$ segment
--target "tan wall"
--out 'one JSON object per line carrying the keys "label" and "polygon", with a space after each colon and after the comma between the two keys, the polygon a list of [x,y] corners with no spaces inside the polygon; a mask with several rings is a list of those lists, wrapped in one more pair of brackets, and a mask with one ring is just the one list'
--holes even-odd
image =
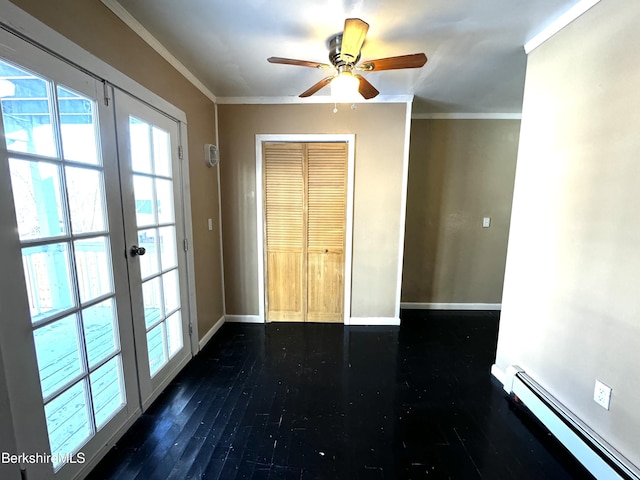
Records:
{"label": "tan wall", "polygon": [[[40,0],[12,0],[13,3],[66,37],[185,112],[188,125],[188,141],[193,229],[193,243],[194,251],[199,334],[201,338],[223,314],[221,275],[220,237],[218,221],[218,194],[216,169],[207,169],[203,162],[203,144],[216,143],[214,119],[214,104],[155,52],[98,0],[57,0],[53,2],[44,2]],[[207,218],[214,219],[214,231],[208,231]]]}
{"label": "tan wall", "polygon": [[[402,286],[402,301],[421,303],[501,303],[502,292],[520,122],[516,120],[413,120],[411,130],[404,264]],[[482,217],[491,217],[491,227],[482,229]]]}
{"label": "tan wall", "polygon": [[352,288],[352,317],[394,317],[396,301],[401,202],[406,110],[406,104],[359,104],[355,111],[343,105],[337,114],[332,113],[333,105],[219,105],[226,307],[228,314],[258,315],[258,280],[255,189],[256,181],[255,134],[270,134],[352,133],[356,135]]}
{"label": "tan wall", "polygon": [[[638,59],[640,3],[621,0],[603,0],[528,56],[521,134],[496,364],[501,370],[512,364],[519,364],[552,394],[629,459],[640,467],[639,433],[640,429],[640,378],[638,374],[640,337],[640,301],[638,276],[640,271],[640,165],[638,157],[640,150],[640,63]],[[613,387],[610,412],[603,409],[592,400],[596,378]]]}

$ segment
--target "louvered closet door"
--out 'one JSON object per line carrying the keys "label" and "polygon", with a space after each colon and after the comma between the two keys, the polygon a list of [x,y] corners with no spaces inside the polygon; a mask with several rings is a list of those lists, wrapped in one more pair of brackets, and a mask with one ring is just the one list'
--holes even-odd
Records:
{"label": "louvered closet door", "polygon": [[266,263],[266,321],[296,321],[343,322],[346,201],[347,144],[341,143],[264,143],[263,148],[264,167]]}
{"label": "louvered closet door", "polygon": [[266,305],[266,321],[304,321],[306,308],[305,301],[306,284],[305,245],[305,227],[304,148],[304,144],[294,143],[265,143],[263,147],[264,170],[266,263],[266,282],[267,286]]}
{"label": "louvered closet door", "polygon": [[323,322],[343,322],[345,239],[346,207],[346,183],[347,147],[345,143],[312,143],[307,145],[307,158],[308,186],[307,190],[308,206],[307,239],[307,320]]}

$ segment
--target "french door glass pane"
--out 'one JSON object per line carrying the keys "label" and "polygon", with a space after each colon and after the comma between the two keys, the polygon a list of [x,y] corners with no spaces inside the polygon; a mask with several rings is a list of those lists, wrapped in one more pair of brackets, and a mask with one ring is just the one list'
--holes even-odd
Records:
{"label": "french door glass pane", "polygon": [[160,277],[155,278],[147,281],[142,284],[145,321],[146,327],[148,329],[156,325],[164,317],[162,309],[162,296],[161,292]]}
{"label": "french door glass pane", "polygon": [[96,370],[90,376],[91,388],[95,419],[97,429],[100,429],[125,403],[122,374],[122,369],[120,363],[120,356],[113,358]]}
{"label": "french door glass pane", "polygon": [[177,268],[171,271],[162,275],[162,280],[164,296],[164,301],[165,311],[168,314],[178,309],[180,305],[180,298],[178,273]]}
{"label": "french door glass pane", "polygon": [[180,310],[176,312],[168,318],[167,322],[168,328],[169,356],[172,357],[176,353],[183,347],[182,334],[182,323]]}
{"label": "french door glass pane", "polygon": [[139,175],[135,175],[133,180],[135,196],[137,225],[140,226],[154,225],[156,216],[153,189],[153,179],[147,176]]}
{"label": "french door glass pane", "polygon": [[175,226],[170,226],[168,227],[162,227],[158,229],[159,233],[160,260],[163,271],[177,266],[177,258],[176,237]]}
{"label": "french door glass pane", "polygon": [[150,372],[152,376],[159,371],[162,366],[168,361],[167,355],[166,334],[164,330],[165,324],[161,323],[148,332],[147,333],[147,340]]}
{"label": "french door glass pane", "polygon": [[18,223],[18,229],[21,240],[33,240],[66,234],[66,224],[63,212],[61,180],[61,173],[59,165],[47,162],[21,160],[13,158],[10,161],[10,172]]}
{"label": "french door glass pane", "polygon": [[157,236],[157,229],[142,230],[138,230],[138,246],[146,248],[146,254],[140,257],[140,265],[142,278],[144,279],[158,273],[160,268],[158,257],[158,249],[156,248]]}
{"label": "french door glass pane", "polygon": [[67,160],[96,165],[101,163],[100,152],[98,148],[98,142],[97,123],[93,109],[94,105],[91,100],[66,88],[59,86],[57,87],[63,157]]}
{"label": "french door glass pane", "polygon": [[89,368],[92,368],[107,358],[117,353],[119,346],[116,328],[116,313],[113,299],[109,299],[83,310],[82,314],[86,348]]}
{"label": "french door glass pane", "polygon": [[83,372],[83,368],[80,350],[80,341],[78,333],[78,324],[76,315],[74,314],[34,330],[34,336],[41,383],[42,393],[45,399],[71,381],[75,380]]}
{"label": "french door glass pane", "polygon": [[97,298],[114,292],[110,267],[111,263],[109,252],[109,246],[108,237],[102,236],[77,240],[74,243],[74,247],[80,299],[83,304]]}
{"label": "french door glass pane", "polygon": [[156,185],[157,199],[157,205],[158,223],[164,224],[165,223],[170,223],[174,222],[173,190],[172,181],[157,178],[155,181]]}
{"label": "french door glass pane", "polygon": [[0,99],[2,108],[6,144],[8,151],[22,152],[52,157],[57,155],[55,136],[53,126],[51,102],[50,82],[34,74],[16,66],[0,60],[0,81],[2,85],[3,93]]}
{"label": "french door glass pane", "polygon": [[22,245],[22,258],[45,414],[54,467],[58,468],[123,407],[125,401],[110,249],[109,230],[95,101],[72,90],[0,59],[1,106],[7,149],[12,152],[9,164],[19,234]]}
{"label": "french door glass pane", "polygon": [[59,467],[65,455],[75,452],[92,436],[93,432],[87,400],[86,380],[81,380],[44,406],[54,469]]}
{"label": "french door glass pane", "polygon": [[74,307],[76,303],[73,295],[70,265],[70,255],[68,243],[54,243],[38,246],[28,247],[22,249],[23,264],[29,300],[32,321],[37,322],[48,318],[57,313]]}
{"label": "french door glass pane", "polygon": [[75,167],[66,167],[66,181],[69,200],[69,204],[72,230],[74,234],[98,232],[102,232],[106,230],[106,210],[104,197],[102,172],[94,169]]}
{"label": "french door glass pane", "polygon": [[[132,165],[132,170],[135,172],[146,173],[152,173],[151,153],[152,151],[149,142],[145,141],[144,140],[149,137],[150,129],[150,125],[133,117],[130,117],[129,127],[132,140],[130,144]],[[138,141],[138,139],[144,139],[142,141]]]}
{"label": "french door glass pane", "polygon": [[171,141],[169,133],[156,126],[134,117],[129,117],[129,127],[132,170],[139,173],[133,175],[133,182],[139,245],[146,247],[146,254],[140,260],[143,299],[150,372],[153,377],[183,346],[179,278],[177,267],[177,254],[172,165]]}
{"label": "french door glass pane", "polygon": [[172,167],[171,169],[170,142],[170,137],[168,133],[156,127],[152,127],[154,160],[154,173],[159,176],[171,177]]}

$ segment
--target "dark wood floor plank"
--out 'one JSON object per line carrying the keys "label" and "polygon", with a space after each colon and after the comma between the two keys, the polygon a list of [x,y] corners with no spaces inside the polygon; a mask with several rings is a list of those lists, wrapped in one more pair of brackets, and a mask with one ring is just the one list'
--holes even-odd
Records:
{"label": "dark wood floor plank", "polygon": [[535,421],[513,406],[489,371],[495,357],[499,316],[498,312],[461,312],[405,311],[401,327],[350,327],[316,324],[224,325],[210,342],[179,375],[89,475],[88,479],[138,480],[191,479],[224,480],[244,479],[295,480],[322,479],[441,479],[484,480],[505,479],[566,480],[591,478],[579,464]]}

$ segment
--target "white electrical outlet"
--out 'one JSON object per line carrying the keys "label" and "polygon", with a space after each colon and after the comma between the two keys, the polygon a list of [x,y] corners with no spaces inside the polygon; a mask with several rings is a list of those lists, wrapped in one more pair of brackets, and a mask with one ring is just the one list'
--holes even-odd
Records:
{"label": "white electrical outlet", "polygon": [[489,228],[491,223],[491,218],[489,217],[484,217],[483,220],[483,225],[482,223],[483,228]]}
{"label": "white electrical outlet", "polygon": [[595,381],[594,396],[594,401],[607,410],[609,410],[612,390],[610,387],[597,380]]}

